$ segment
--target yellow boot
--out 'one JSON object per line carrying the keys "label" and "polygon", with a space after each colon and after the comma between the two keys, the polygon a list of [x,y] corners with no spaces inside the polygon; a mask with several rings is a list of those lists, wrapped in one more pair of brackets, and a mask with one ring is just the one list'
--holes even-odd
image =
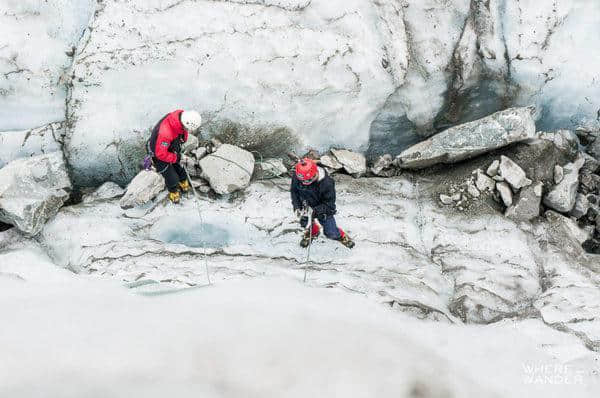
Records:
{"label": "yellow boot", "polygon": [[179,182],[179,187],[183,193],[188,193],[190,189],[190,186],[188,180],[184,180],[184,181]]}
{"label": "yellow boot", "polygon": [[178,204],[180,201],[180,195],[179,191],[174,191],[176,192],[169,192],[168,197],[170,201],[174,204]]}

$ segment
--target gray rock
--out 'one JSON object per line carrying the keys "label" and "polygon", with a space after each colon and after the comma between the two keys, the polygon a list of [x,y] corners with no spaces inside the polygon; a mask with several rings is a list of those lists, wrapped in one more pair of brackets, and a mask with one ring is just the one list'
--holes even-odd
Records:
{"label": "gray rock", "polygon": [[197,137],[191,134],[188,135],[188,140],[184,143],[182,144],[181,148],[182,154],[189,154],[193,151],[197,149],[199,144],[199,141]]}
{"label": "gray rock", "polygon": [[487,175],[491,177],[493,177],[497,175],[499,170],[500,162],[499,160],[494,160],[490,165],[486,171]]}
{"label": "gray rock", "polygon": [[200,166],[202,170],[202,177],[206,179],[214,191],[219,194],[228,194],[244,188],[249,185],[254,169],[255,160],[252,153],[238,147],[228,144],[221,144],[216,151],[200,160]]}
{"label": "gray rock", "polygon": [[451,198],[454,202],[456,202],[460,201],[462,197],[461,193],[456,193],[452,195]]}
{"label": "gray rock", "polygon": [[440,197],[439,196],[441,202],[445,205],[449,205],[453,203],[453,201],[452,197],[449,196],[444,194],[441,194]]}
{"label": "gray rock", "polygon": [[599,170],[600,166],[600,161],[596,159],[592,156],[586,153],[582,153],[585,159],[585,163],[580,172],[583,173],[591,173],[589,174],[595,173]]}
{"label": "gray rock", "polygon": [[113,182],[106,182],[97,189],[92,193],[83,197],[83,203],[90,203],[98,201],[108,200],[123,196],[126,191],[117,184]]}
{"label": "gray rock", "polygon": [[391,154],[386,154],[381,156],[376,160],[371,168],[371,172],[375,175],[380,176],[389,176],[389,173],[385,173],[384,170],[389,169],[392,165],[394,160]]}
{"label": "gray rock", "polygon": [[530,107],[511,108],[491,115],[482,119],[450,128],[438,134],[403,151],[399,156],[401,168],[416,169],[423,168],[440,163],[452,163],[471,158],[490,151],[517,142],[536,137],[534,119],[532,115],[534,109]]}
{"label": "gray rock", "polygon": [[282,160],[278,158],[271,158],[269,159],[265,159],[261,162],[256,162],[254,169],[254,173],[253,177],[258,180],[268,179],[275,178],[288,173],[288,171],[284,164]]}
{"label": "gray rock", "polygon": [[578,219],[586,215],[590,207],[590,204],[586,195],[577,192],[575,204],[573,208],[570,213],[570,215]]}
{"label": "gray rock", "polygon": [[120,203],[121,208],[126,209],[146,204],[156,197],[165,187],[164,179],[161,175],[154,171],[141,170],[130,183],[123,197],[121,198]]}
{"label": "gray rock", "polygon": [[521,169],[522,168],[509,158],[505,156],[501,156],[499,171],[499,173],[510,186],[515,190],[520,189],[531,184],[533,182],[527,178],[525,172]]}
{"label": "gray rock", "polygon": [[561,212],[566,213],[572,210],[575,204],[577,189],[579,182],[579,171],[583,165],[585,160],[581,155],[577,160],[564,166],[564,176],[563,180],[549,191],[544,198],[544,204],[550,208]]}
{"label": "gray rock", "polygon": [[505,182],[499,182],[496,184],[496,188],[500,194],[500,196],[505,206],[508,207],[512,205],[513,201],[513,196],[512,191],[509,185]]}
{"label": "gray rock", "polygon": [[499,175],[494,175],[496,176],[492,177],[493,180],[499,182],[503,182],[505,181],[503,177]]}
{"label": "gray rock", "polygon": [[579,149],[579,140],[577,136],[573,131],[567,130],[559,130],[555,132],[542,132],[539,134],[539,138],[550,141],[563,153],[570,157],[575,157]]}
{"label": "gray rock", "polygon": [[15,160],[0,169],[0,221],[16,226],[21,231],[30,235],[36,235],[43,227],[47,220],[54,216],[68,198],[72,187],[62,153],[53,153]]}
{"label": "gray rock", "polygon": [[476,178],[475,183],[478,190],[482,192],[487,191],[491,192],[493,191],[495,187],[495,183],[493,179],[487,176],[481,169],[477,169],[476,172]]}
{"label": "gray rock", "polygon": [[598,192],[600,188],[600,176],[587,172],[581,173],[579,178],[582,189],[588,193],[594,192]]}
{"label": "gray rock", "polygon": [[201,170],[198,162],[195,157],[191,156],[183,155],[182,154],[181,165],[184,166],[188,173],[190,178],[193,177],[200,177],[201,175]]}
{"label": "gray rock", "polygon": [[539,182],[538,183],[522,188],[521,190],[514,199],[514,204],[506,209],[505,216],[516,221],[529,221],[535,217],[539,216],[542,193],[543,183]]}
{"label": "gray rock", "polygon": [[551,210],[549,210],[544,213],[547,223],[548,238],[551,244],[552,243],[560,247],[570,254],[576,256],[581,255],[584,251],[581,244],[590,238],[589,232],[580,228],[577,223],[569,218]]}
{"label": "gray rock", "polygon": [[192,155],[198,160],[202,159],[204,157],[208,154],[208,150],[206,147],[202,146],[203,147],[199,147],[191,152]]}
{"label": "gray rock", "polygon": [[554,170],[554,180],[555,184],[557,184],[561,183],[564,177],[564,172],[563,168],[559,165],[555,165]]}
{"label": "gray rock", "polygon": [[331,152],[335,157],[339,163],[341,163],[346,171],[350,174],[355,177],[359,177],[365,173],[367,169],[366,162],[366,158],[362,154],[343,149],[341,150],[332,149]]}
{"label": "gray rock", "polygon": [[319,163],[323,166],[329,169],[336,170],[343,168],[343,165],[339,162],[337,160],[334,156],[330,155],[324,155],[320,157]]}
{"label": "gray rock", "polygon": [[477,198],[481,195],[480,191],[476,188],[476,186],[471,183],[467,185],[467,191],[473,198]]}

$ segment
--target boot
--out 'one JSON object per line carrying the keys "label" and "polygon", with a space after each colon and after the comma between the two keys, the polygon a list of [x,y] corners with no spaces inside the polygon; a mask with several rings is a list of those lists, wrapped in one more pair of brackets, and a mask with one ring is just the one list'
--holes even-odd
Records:
{"label": "boot", "polygon": [[170,201],[174,204],[176,204],[180,203],[180,195],[179,191],[174,191],[176,192],[169,192],[168,197]]}
{"label": "boot", "polygon": [[[310,236],[310,232],[307,230],[305,230],[302,240],[300,242],[300,246],[304,248],[308,247],[310,243],[311,239]],[[312,238],[313,240],[317,238],[319,236],[320,232],[320,228],[315,224],[314,223],[311,229],[312,231]]]}
{"label": "boot", "polygon": [[354,241],[346,234],[345,234],[340,238],[340,242],[345,246],[350,249],[352,249],[355,245]]}
{"label": "boot", "polygon": [[184,193],[188,193],[190,189],[190,186],[188,180],[184,180],[184,181],[179,182],[179,186],[180,190]]}

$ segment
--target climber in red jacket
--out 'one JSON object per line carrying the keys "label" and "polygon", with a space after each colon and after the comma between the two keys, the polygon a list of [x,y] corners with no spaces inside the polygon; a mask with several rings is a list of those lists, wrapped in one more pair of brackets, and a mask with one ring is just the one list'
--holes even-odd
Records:
{"label": "climber in red jacket", "polygon": [[192,133],[198,129],[201,125],[201,117],[199,113],[193,110],[187,111],[179,110],[175,110],[162,118],[153,129],[151,136],[148,142],[148,150],[153,157],[153,161],[157,171],[164,177],[166,185],[169,191],[169,199],[174,203],[179,203],[180,199],[180,194],[179,189],[184,192],[188,192],[190,188],[185,171],[180,164],[181,156],[181,145],[188,140],[188,134]]}

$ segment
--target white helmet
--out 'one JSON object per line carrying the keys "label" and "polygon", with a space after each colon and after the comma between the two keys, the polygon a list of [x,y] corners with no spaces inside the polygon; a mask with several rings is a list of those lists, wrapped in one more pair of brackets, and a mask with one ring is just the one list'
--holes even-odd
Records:
{"label": "white helmet", "polygon": [[181,114],[181,121],[184,128],[189,132],[193,132],[200,128],[202,122],[201,115],[197,111],[191,110],[189,111],[183,111]]}

